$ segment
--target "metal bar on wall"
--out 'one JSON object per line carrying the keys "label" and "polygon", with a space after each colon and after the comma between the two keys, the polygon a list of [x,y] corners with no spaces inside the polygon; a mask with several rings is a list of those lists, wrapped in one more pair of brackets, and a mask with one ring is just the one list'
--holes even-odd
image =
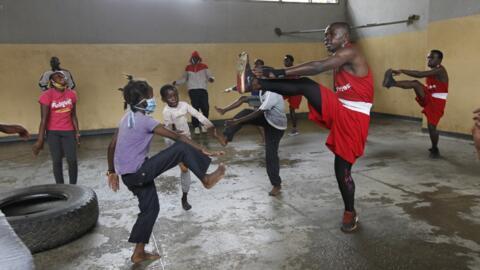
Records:
{"label": "metal bar on wall", "polygon": [[[378,23],[373,23],[362,25],[356,26],[352,26],[351,29],[357,29],[375,27],[389,25],[406,23],[408,25],[412,24],[416,21],[420,19],[420,15],[411,15],[405,20],[401,20],[388,22]],[[278,36],[296,34],[304,34],[313,33],[324,32],[326,28],[320,29],[311,29],[301,30],[283,31],[278,27],[274,29],[275,32]]]}

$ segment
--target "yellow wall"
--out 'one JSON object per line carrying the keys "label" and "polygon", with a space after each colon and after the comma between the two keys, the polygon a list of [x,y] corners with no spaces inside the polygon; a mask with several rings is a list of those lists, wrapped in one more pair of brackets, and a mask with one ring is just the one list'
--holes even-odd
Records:
{"label": "yellow wall", "polygon": [[[421,109],[414,100],[414,92],[395,88],[388,90],[381,85],[385,70],[389,68],[398,68],[420,70],[426,70],[426,56],[431,49],[438,49],[444,52],[444,59],[443,63],[449,74],[449,94],[445,114],[439,125],[439,129],[444,131],[469,134],[472,124],[472,112],[474,108],[480,107],[480,92],[478,88],[480,81],[477,65],[480,54],[478,47],[480,43],[480,15],[471,16],[433,22],[429,24],[425,31],[409,32],[388,36],[364,38],[358,41],[366,55],[374,73],[375,79],[375,101],[373,111],[405,116],[422,117]],[[397,79],[413,79],[406,76],[401,76]],[[426,126],[426,120],[423,116],[423,125]]]}
{"label": "yellow wall", "polygon": [[[114,128],[123,114],[123,100],[120,92],[115,90],[127,83],[121,74],[127,72],[147,79],[154,88],[159,106],[153,117],[160,119],[163,105],[159,97],[159,89],[161,85],[172,82],[180,77],[192,51],[198,50],[216,78],[216,82],[209,85],[210,111],[210,119],[219,119],[233,116],[235,111],[221,118],[213,109],[214,105],[225,106],[240,96],[235,93],[224,94],[222,90],[235,83],[235,63],[237,54],[244,50],[248,51],[252,59],[258,57],[264,59],[267,65],[282,66],[283,56],[288,53],[294,55],[297,63],[325,57],[327,53],[321,43],[292,43],[252,44],[242,43],[240,44],[162,44],[156,45],[120,44],[77,44],[52,45],[38,44],[21,45],[17,44],[4,44],[0,45],[0,102],[0,121],[4,123],[20,123],[33,133],[37,133],[39,122],[39,106],[37,102],[40,91],[38,87],[38,80],[41,74],[49,68],[49,58],[54,55],[60,58],[62,67],[69,69],[75,78],[79,98],[77,110],[81,129],[88,130]],[[331,75],[326,74],[313,78],[327,85],[331,85]],[[185,88],[180,87],[181,100],[189,101]],[[306,102],[302,102],[301,111],[307,111]]]}
{"label": "yellow wall", "polygon": [[471,134],[472,120],[472,111],[476,108],[480,108],[480,69],[478,68],[480,57],[480,52],[479,48],[480,40],[480,15],[471,16],[431,23],[428,28],[428,48],[438,48],[444,52],[444,64],[449,74],[449,92],[445,114],[439,126],[441,130]]}

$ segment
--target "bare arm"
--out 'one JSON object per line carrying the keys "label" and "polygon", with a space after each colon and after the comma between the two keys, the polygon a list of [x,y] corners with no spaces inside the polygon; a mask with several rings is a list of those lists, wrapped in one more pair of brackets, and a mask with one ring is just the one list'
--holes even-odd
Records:
{"label": "bare arm", "polygon": [[263,111],[258,109],[243,117],[237,119],[233,118],[235,119],[225,121],[225,125],[228,126],[237,125],[250,120],[259,116],[264,113],[263,112]]}
{"label": "bare arm", "polygon": [[244,103],[248,102],[248,97],[246,96],[241,96],[241,97],[237,99],[237,100],[223,108],[218,108],[220,107],[215,106],[215,109],[222,115],[229,111],[237,108],[243,104]]}
{"label": "bare arm", "polygon": [[33,146],[32,148],[34,156],[37,156],[39,152],[43,149],[44,140],[46,129],[46,127],[50,111],[49,106],[41,104],[40,106],[41,108],[41,120],[39,128],[38,136],[37,141]]}
{"label": "bare arm", "polygon": [[117,174],[115,173],[114,160],[114,156],[116,145],[118,133],[118,130],[116,130],[108,147],[107,153],[108,171],[107,169],[108,184],[111,189],[115,192],[119,189],[119,178]]}
{"label": "bare arm", "polygon": [[190,145],[191,146],[209,156],[223,155],[223,152],[210,152],[206,149],[200,145],[197,144],[191,140],[186,136],[172,131],[166,128],[162,125],[160,124],[153,130],[154,134],[158,135],[177,141],[183,142]]}
{"label": "bare arm", "polygon": [[291,67],[285,69],[286,76],[307,76],[316,75],[323,72],[341,67],[343,65],[351,61],[353,57],[353,50],[345,50],[327,58],[322,60],[309,62],[295,66]]}
{"label": "bare arm", "polygon": [[417,78],[423,78],[429,76],[442,76],[443,78],[443,69],[441,68],[433,68],[433,69],[425,71],[409,70],[401,69],[396,72],[397,73],[402,73],[409,76]]}
{"label": "bare arm", "polygon": [[25,140],[29,138],[30,134],[28,132],[23,126],[17,125],[8,125],[0,124],[0,132],[3,132],[9,134],[13,134],[17,133],[21,138],[25,139]]}
{"label": "bare arm", "polygon": [[295,66],[284,69],[273,69],[268,67],[264,67],[260,69],[255,69],[254,74],[258,77],[265,77],[273,79],[276,78],[280,78],[290,76],[310,76],[319,74],[329,70],[335,69],[340,67],[347,63],[352,63],[356,55],[356,51],[352,48],[345,48],[338,51],[333,55],[321,60],[308,62]]}
{"label": "bare arm", "polygon": [[76,105],[74,102],[73,106],[71,116],[75,132],[76,140],[77,140],[77,144],[80,144],[80,132],[79,128],[78,119],[76,113]]}

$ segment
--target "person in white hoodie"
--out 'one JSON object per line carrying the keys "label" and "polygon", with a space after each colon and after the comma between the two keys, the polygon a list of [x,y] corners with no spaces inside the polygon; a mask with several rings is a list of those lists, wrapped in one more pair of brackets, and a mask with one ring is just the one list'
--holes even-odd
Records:
{"label": "person in white hoodie", "polygon": [[[206,64],[202,63],[202,59],[197,51],[194,51],[191,56],[190,60],[190,64],[186,66],[185,71],[182,77],[172,83],[174,86],[186,83],[191,101],[192,108],[202,112],[202,113],[207,119],[209,115],[209,105],[207,87],[208,82],[213,83],[214,79]],[[200,134],[200,131],[207,133],[207,128],[200,124],[197,118],[192,117],[192,124],[195,134]]]}

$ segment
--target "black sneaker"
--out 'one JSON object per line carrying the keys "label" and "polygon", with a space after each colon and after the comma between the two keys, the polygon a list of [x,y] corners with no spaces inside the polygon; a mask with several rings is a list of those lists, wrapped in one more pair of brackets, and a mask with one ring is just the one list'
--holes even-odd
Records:
{"label": "black sneaker", "polygon": [[182,197],[181,204],[182,204],[182,208],[187,211],[191,209],[192,207],[188,202],[187,197]]}
{"label": "black sneaker", "polygon": [[438,148],[432,148],[428,149],[430,151],[430,153],[429,157],[433,159],[437,159],[440,158],[440,153]]}
{"label": "black sneaker", "polygon": [[396,82],[394,78],[393,77],[392,69],[388,69],[385,73],[384,75],[384,79],[382,85],[387,88],[389,88],[395,84]]}
{"label": "black sneaker", "polygon": [[352,212],[348,211],[344,211],[344,213],[342,222],[341,231],[345,233],[349,233],[355,231],[357,228],[358,221],[358,217],[355,210]]}
{"label": "black sneaker", "polygon": [[246,52],[242,52],[239,56],[237,63],[237,81],[236,88],[239,93],[246,93],[244,92],[249,91],[253,90],[252,84],[254,77],[254,75],[250,67],[248,54]]}

